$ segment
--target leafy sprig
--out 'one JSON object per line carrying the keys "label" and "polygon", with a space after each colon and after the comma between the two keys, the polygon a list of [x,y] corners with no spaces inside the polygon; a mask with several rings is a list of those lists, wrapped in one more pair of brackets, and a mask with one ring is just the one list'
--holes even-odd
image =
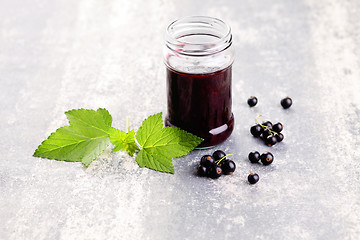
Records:
{"label": "leafy sprig", "polygon": [[38,146],[33,155],[37,157],[73,162],[82,162],[87,168],[110,144],[114,145],[113,151],[127,151],[132,157],[136,153],[136,161],[140,167],[144,167],[163,172],[174,173],[172,158],[179,157],[186,155],[204,140],[176,127],[163,127],[162,117],[162,113],[155,114],[144,120],[137,133],[127,127],[127,132],[112,127],[112,117],[106,109],[99,108],[98,110],[78,109],[70,110],[65,113],[69,121],[69,126],[60,127]]}

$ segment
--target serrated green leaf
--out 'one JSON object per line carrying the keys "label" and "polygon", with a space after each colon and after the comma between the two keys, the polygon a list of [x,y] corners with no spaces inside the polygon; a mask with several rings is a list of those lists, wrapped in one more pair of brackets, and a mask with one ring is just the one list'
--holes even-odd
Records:
{"label": "serrated green leaf", "polygon": [[119,150],[123,151],[127,151],[132,157],[136,150],[140,150],[139,149],[135,142],[135,132],[136,131],[132,130],[127,133],[118,129],[112,128],[111,127],[109,133],[110,138],[110,142],[114,145],[113,151],[119,151]]}
{"label": "serrated green leaf", "polygon": [[136,139],[142,148],[136,158],[137,163],[141,167],[147,167],[151,169],[163,172],[174,173],[172,158],[186,155],[203,141],[203,139],[176,127],[167,127],[163,128],[162,113],[153,115],[144,120],[136,135]]}
{"label": "serrated green leaf", "polygon": [[155,141],[157,137],[156,134],[161,131],[163,127],[162,118],[162,113],[158,113],[158,114],[153,115],[144,120],[136,135],[136,138],[138,142],[141,146],[146,146],[147,142],[151,142]]}
{"label": "serrated green leaf", "polygon": [[167,156],[162,155],[153,150],[149,149],[147,150],[141,150],[136,157],[137,164],[141,167],[146,167],[155,170],[174,174],[174,170],[172,160],[172,158]]}
{"label": "serrated green leaf", "polygon": [[65,113],[69,122],[71,126],[74,126],[84,128],[88,127],[89,128],[93,129],[97,129],[103,132],[108,130],[112,123],[112,118],[108,111],[106,109],[100,108],[95,111],[96,110],[82,109],[76,109],[70,110],[66,112]]}
{"label": "serrated green leaf", "polygon": [[69,110],[65,113],[70,123],[70,126],[61,127],[49,136],[46,140],[41,143],[32,156],[64,161],[77,162],[82,162],[85,166],[89,166],[91,162],[97,158],[107,147],[110,143],[108,132],[111,126],[112,120],[111,116],[106,109],[91,110],[83,109]]}

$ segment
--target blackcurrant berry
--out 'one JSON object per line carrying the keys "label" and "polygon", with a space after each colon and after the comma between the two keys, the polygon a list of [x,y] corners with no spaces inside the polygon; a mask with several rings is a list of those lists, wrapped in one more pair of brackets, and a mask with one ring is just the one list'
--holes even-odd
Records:
{"label": "blackcurrant berry", "polygon": [[275,135],[277,142],[281,142],[284,138],[284,135],[281,133],[279,133]]}
{"label": "blackcurrant berry", "polygon": [[261,162],[265,165],[270,165],[272,163],[274,159],[273,155],[269,152],[265,153],[264,153],[260,156]]}
{"label": "blackcurrant berry", "polygon": [[250,130],[251,134],[255,137],[260,137],[260,136],[263,132],[263,128],[259,125],[255,125],[251,127]]}
{"label": "blackcurrant berry", "polygon": [[249,159],[251,163],[255,163],[259,162],[260,158],[260,153],[257,151],[253,151],[255,152],[250,152],[248,156],[248,160]]}
{"label": "blackcurrant berry", "polygon": [[222,175],[222,171],[221,167],[216,165],[211,165],[213,166],[210,166],[207,172],[207,176],[214,179],[218,178]]}
{"label": "blackcurrant berry", "polygon": [[254,184],[258,182],[259,180],[259,175],[255,173],[251,172],[250,173],[248,176],[248,180],[250,184]]}
{"label": "blackcurrant berry", "polygon": [[287,98],[282,99],[280,103],[281,103],[281,104],[284,109],[288,109],[292,104],[292,99],[289,97],[285,97]]}
{"label": "blackcurrant berry", "polygon": [[267,137],[272,135],[271,132],[267,129],[263,131],[262,136],[261,135],[262,140],[266,141]]}
{"label": "blackcurrant berry", "polygon": [[274,135],[270,135],[266,138],[265,143],[267,146],[272,146],[276,144],[277,140],[275,136]]}
{"label": "blackcurrant berry", "polygon": [[265,121],[267,122],[265,122],[261,124],[270,128],[274,125],[269,121]]}
{"label": "blackcurrant berry", "polygon": [[283,129],[283,125],[279,122],[277,123],[272,126],[272,130],[278,133],[280,133]]}
{"label": "blackcurrant berry", "polygon": [[226,175],[230,175],[231,174],[235,171],[236,167],[235,163],[231,160],[226,160],[221,163],[221,165],[222,173]]}
{"label": "blackcurrant berry", "polygon": [[227,155],[223,152],[224,151],[218,150],[214,152],[212,156],[213,157],[215,161],[217,161],[221,159]]}
{"label": "blackcurrant berry", "polygon": [[200,162],[200,166],[201,165],[205,167],[209,167],[214,164],[215,164],[215,162],[214,158],[210,155],[205,155],[201,158]]}
{"label": "blackcurrant berry", "polygon": [[207,168],[205,166],[199,165],[197,169],[196,168],[196,173],[200,176],[206,176],[207,174]]}
{"label": "blackcurrant berry", "polygon": [[255,96],[251,96],[247,101],[248,105],[251,107],[255,106],[257,104],[258,100]]}

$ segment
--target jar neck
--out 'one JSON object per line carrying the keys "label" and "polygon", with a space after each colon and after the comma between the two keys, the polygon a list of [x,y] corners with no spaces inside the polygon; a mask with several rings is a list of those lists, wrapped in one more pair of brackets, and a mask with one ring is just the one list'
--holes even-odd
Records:
{"label": "jar neck", "polygon": [[215,18],[202,16],[192,16],[180,19],[173,22],[168,26],[166,34],[166,46],[172,51],[178,54],[197,57],[195,56],[207,56],[219,53],[230,47],[232,43],[232,38],[231,29],[227,24],[220,20]]}

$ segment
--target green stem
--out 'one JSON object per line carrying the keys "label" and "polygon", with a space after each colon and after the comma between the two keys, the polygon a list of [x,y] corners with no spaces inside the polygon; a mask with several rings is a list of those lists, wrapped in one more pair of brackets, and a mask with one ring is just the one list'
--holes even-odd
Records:
{"label": "green stem", "polygon": [[216,164],[219,164],[222,160],[227,159],[225,158],[234,154],[229,154],[227,155],[226,155],[222,158],[217,161],[216,160]]}
{"label": "green stem", "polygon": [[269,127],[261,124],[258,120],[259,117],[263,117],[262,116],[260,113],[255,119],[258,124],[259,125],[264,129],[266,129],[270,131],[270,133],[272,133],[274,135],[278,135],[278,133],[274,131]]}
{"label": "green stem", "polygon": [[129,132],[130,131],[129,122],[129,116],[127,116],[126,119],[126,131]]}

